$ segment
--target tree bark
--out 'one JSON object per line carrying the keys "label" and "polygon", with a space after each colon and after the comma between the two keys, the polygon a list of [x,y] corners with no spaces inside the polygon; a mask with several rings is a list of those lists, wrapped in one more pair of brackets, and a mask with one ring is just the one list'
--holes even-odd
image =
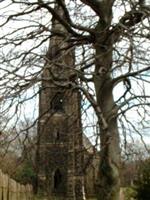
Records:
{"label": "tree bark", "polygon": [[[110,72],[112,67],[112,45],[110,38],[107,44],[107,25],[105,21],[101,21],[96,28],[95,43],[96,56],[95,61],[95,73],[94,82],[96,91],[97,101],[98,106],[101,108],[103,118],[106,122],[107,126],[104,127],[102,121],[99,121],[100,133],[100,158],[99,171],[97,189],[97,200],[119,200],[120,178],[119,179],[120,157],[119,134],[118,130],[117,121],[117,111],[113,96],[113,86]],[[110,22],[112,20],[109,20],[109,24]]]}
{"label": "tree bark", "polygon": [[112,94],[112,90],[110,82],[110,80],[109,80],[105,82],[105,84],[101,90],[104,91],[100,94],[97,94],[97,101],[99,106],[101,107],[103,116],[105,119],[107,123],[107,128],[103,128],[103,126],[101,122],[99,122],[100,130],[100,142],[101,140],[100,147],[101,148],[100,155],[100,161],[98,179],[99,180],[97,194],[97,199],[100,200],[119,200],[120,178],[119,174],[120,162],[120,155],[119,136],[117,124],[117,120],[113,111],[113,107],[115,106]]}

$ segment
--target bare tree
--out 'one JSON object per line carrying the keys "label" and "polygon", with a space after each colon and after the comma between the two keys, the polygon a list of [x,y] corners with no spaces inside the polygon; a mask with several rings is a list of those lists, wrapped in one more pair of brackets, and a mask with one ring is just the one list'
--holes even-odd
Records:
{"label": "bare tree", "polygon": [[[7,125],[10,126],[13,117],[13,125],[16,126],[21,116],[25,117],[28,113],[24,111],[24,107],[29,105],[34,99],[37,103],[37,96],[39,92],[39,84],[42,79],[41,75],[44,63],[48,62],[50,67],[54,63],[61,69],[70,67],[59,65],[58,59],[60,50],[65,54],[75,49],[76,53],[75,59],[76,63],[72,76],[67,80],[62,80],[51,71],[54,83],[63,87],[69,86],[75,89],[80,90],[83,95],[83,99],[87,99],[89,103],[93,108],[97,117],[97,123],[99,127],[100,146],[101,150],[97,190],[97,199],[110,200],[118,200],[119,196],[120,178],[119,174],[120,166],[120,141],[118,123],[124,128],[121,134],[124,138],[125,144],[132,131],[137,132],[143,141],[143,134],[137,130],[136,124],[130,114],[131,109],[137,121],[143,128],[148,127],[149,115],[149,75],[150,65],[149,58],[150,54],[149,37],[149,20],[150,9],[148,1],[132,0],[104,0],[100,1],[96,0],[67,1],[61,0],[52,1],[42,0],[8,0],[0,3],[1,18],[0,49],[0,87],[1,115],[7,116]],[[50,37],[58,36],[62,38],[68,45],[59,50],[57,55],[52,55],[50,59],[46,54]],[[52,15],[66,30],[51,29],[52,21]],[[65,16],[63,19],[54,7],[55,2],[59,5],[63,11]],[[36,110],[34,115],[38,116]],[[114,99],[113,91],[116,94]],[[79,80],[77,83],[75,77]]]}

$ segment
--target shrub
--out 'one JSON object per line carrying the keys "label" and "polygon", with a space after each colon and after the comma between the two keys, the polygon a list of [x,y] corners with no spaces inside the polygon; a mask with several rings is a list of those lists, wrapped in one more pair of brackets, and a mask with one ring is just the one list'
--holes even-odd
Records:
{"label": "shrub", "polygon": [[143,162],[139,168],[136,182],[135,183],[135,189],[137,193],[136,194],[136,198],[139,200],[150,200],[150,159],[147,159],[147,160]]}
{"label": "shrub", "polygon": [[21,163],[23,164],[19,166],[17,170],[14,178],[18,181],[22,183],[23,184],[30,184],[34,185],[34,182],[36,178],[35,169],[34,171],[32,164],[28,161],[23,162],[25,163]]}

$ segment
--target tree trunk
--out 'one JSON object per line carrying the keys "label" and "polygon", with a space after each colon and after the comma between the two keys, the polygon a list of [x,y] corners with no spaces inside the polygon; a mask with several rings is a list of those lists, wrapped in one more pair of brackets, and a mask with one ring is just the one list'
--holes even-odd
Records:
{"label": "tree trunk", "polygon": [[99,174],[98,176],[99,182],[97,186],[97,200],[119,200],[120,178],[119,179],[120,157],[119,134],[118,130],[117,121],[117,111],[112,92],[113,92],[113,87],[111,77],[111,73],[110,73],[112,66],[112,46],[111,42],[106,39],[107,35],[107,29],[104,29],[101,23],[97,27],[97,32],[95,42],[96,57],[94,82],[96,91],[97,101],[98,105],[101,109],[103,117],[106,122],[107,126],[103,126],[102,121],[99,121],[100,133],[100,149],[101,147],[100,156]]}
{"label": "tree trunk", "polygon": [[111,92],[112,92],[110,87],[105,87],[103,95],[99,95],[98,98],[98,104],[101,106],[102,110],[103,116],[106,120],[108,126],[104,129],[102,124],[100,124],[100,138],[101,144],[100,158],[99,173],[98,178],[100,182],[100,184],[98,190],[98,195],[97,199],[100,200],[119,200],[120,179],[119,176],[120,157],[119,136],[117,124],[117,119],[113,116],[108,117],[106,113],[111,113],[113,100]]}

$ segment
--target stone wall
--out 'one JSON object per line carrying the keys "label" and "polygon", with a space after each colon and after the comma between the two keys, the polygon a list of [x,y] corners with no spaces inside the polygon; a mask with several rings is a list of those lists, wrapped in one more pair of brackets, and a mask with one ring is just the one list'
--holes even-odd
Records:
{"label": "stone wall", "polygon": [[23,185],[18,183],[12,179],[6,174],[4,174],[0,169],[0,200],[32,200],[33,198],[32,186],[30,185]]}

